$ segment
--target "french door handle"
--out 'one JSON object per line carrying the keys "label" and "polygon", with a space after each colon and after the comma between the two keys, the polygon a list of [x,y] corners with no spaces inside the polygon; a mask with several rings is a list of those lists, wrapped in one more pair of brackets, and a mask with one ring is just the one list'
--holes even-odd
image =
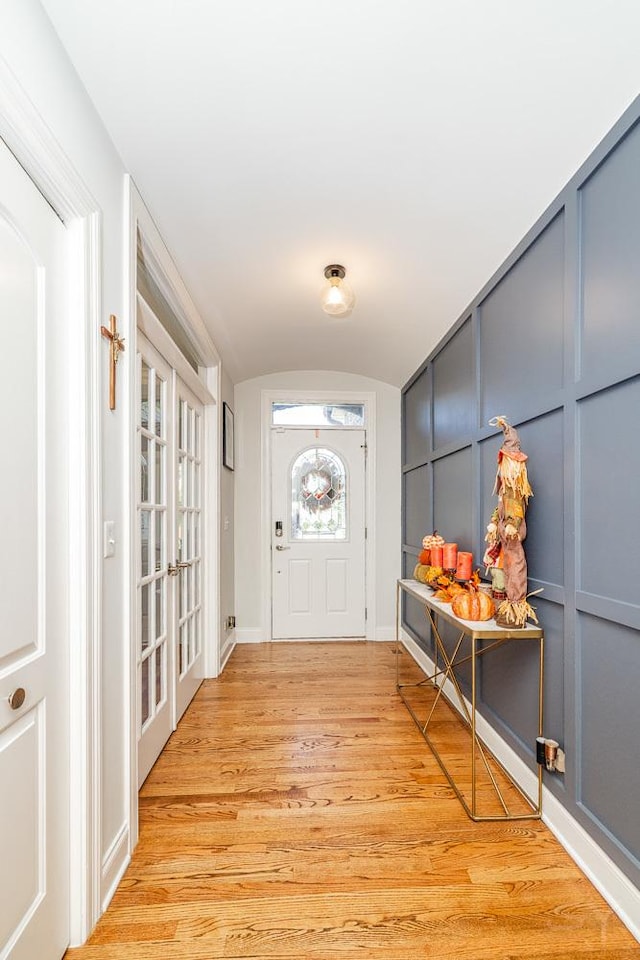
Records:
{"label": "french door handle", "polygon": [[281,551],[292,549],[288,546],[284,546],[279,544],[277,545],[276,546],[276,550]]}
{"label": "french door handle", "polygon": [[188,568],[192,565],[192,561],[176,561],[176,563],[174,564],[169,563],[168,568],[168,572],[169,576],[177,576],[180,569]]}

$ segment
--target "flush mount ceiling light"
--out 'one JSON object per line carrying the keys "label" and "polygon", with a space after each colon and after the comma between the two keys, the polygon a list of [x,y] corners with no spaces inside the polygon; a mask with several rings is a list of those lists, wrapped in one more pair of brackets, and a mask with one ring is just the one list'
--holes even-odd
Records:
{"label": "flush mount ceiling light", "polygon": [[333,264],[326,267],[324,271],[324,275],[327,281],[321,292],[321,303],[323,311],[331,316],[342,317],[349,315],[355,303],[355,296],[352,289],[345,279],[346,271],[344,267],[338,264]]}

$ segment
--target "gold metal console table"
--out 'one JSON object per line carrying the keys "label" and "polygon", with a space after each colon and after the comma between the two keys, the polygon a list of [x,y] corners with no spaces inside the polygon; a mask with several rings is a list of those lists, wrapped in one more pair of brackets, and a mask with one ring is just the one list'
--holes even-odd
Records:
{"label": "gold metal console table", "polygon": [[[537,799],[531,798],[489,750],[478,734],[476,723],[477,679],[477,665],[481,657],[510,641],[535,640],[539,643],[538,736],[542,736],[543,712],[544,640],[541,628],[528,624],[521,629],[502,628],[492,620],[480,622],[463,620],[452,614],[451,605],[435,600],[432,589],[414,580],[397,580],[396,603],[396,687],[405,705],[469,817],[475,821],[540,819],[542,810],[542,766],[537,764]],[[417,682],[400,683],[399,661],[401,646],[402,594],[414,597],[423,604],[433,632],[435,653],[434,673]],[[471,737],[471,802],[470,807],[428,732],[437,706],[442,697],[459,714],[461,722],[469,729]],[[477,767],[478,761],[484,768],[503,813],[479,815],[477,799]],[[434,696],[425,720],[419,718],[403,692],[410,687],[423,687],[428,684],[433,687]],[[526,813],[511,812],[491,764],[496,766],[525,802]],[[471,662],[471,702],[467,703],[454,668]],[[440,634],[439,619],[451,624],[458,630],[458,637],[449,654]],[[446,694],[444,689],[448,681],[451,685],[459,703],[459,707]],[[471,641],[471,653],[465,653],[462,645],[466,637]]]}

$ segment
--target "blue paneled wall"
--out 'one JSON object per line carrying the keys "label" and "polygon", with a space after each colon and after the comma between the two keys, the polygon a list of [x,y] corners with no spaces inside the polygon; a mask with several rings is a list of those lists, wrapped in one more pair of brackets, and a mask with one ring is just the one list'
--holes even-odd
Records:
{"label": "blue paneled wall", "polygon": [[[516,426],[529,461],[529,476],[534,492],[527,516],[527,552],[530,590],[544,589],[534,600],[546,638],[545,735],[559,740],[567,755],[566,775],[545,775],[548,787],[636,885],[640,887],[640,431],[640,98],[611,132],[403,389],[403,530],[404,576],[411,576],[423,535],[434,529],[482,557],[486,524],[496,501],[492,493],[501,435],[487,425],[490,418],[502,413]],[[481,680],[482,712],[520,755],[531,760],[534,751],[538,652],[517,644],[486,664]],[[419,603],[407,600],[404,609],[404,627],[426,650],[432,649],[428,627]]]}

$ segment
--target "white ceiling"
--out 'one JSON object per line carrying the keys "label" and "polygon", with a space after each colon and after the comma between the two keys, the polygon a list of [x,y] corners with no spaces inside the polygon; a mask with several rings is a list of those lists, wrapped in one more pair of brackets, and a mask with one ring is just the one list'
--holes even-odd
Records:
{"label": "white ceiling", "polygon": [[[634,0],[396,0],[225,0],[42,0],[169,248],[234,380],[282,370],[335,369],[366,375],[400,385],[407,379],[640,90],[640,4]],[[349,319],[327,319],[317,303],[325,264],[344,263],[358,300]]]}

